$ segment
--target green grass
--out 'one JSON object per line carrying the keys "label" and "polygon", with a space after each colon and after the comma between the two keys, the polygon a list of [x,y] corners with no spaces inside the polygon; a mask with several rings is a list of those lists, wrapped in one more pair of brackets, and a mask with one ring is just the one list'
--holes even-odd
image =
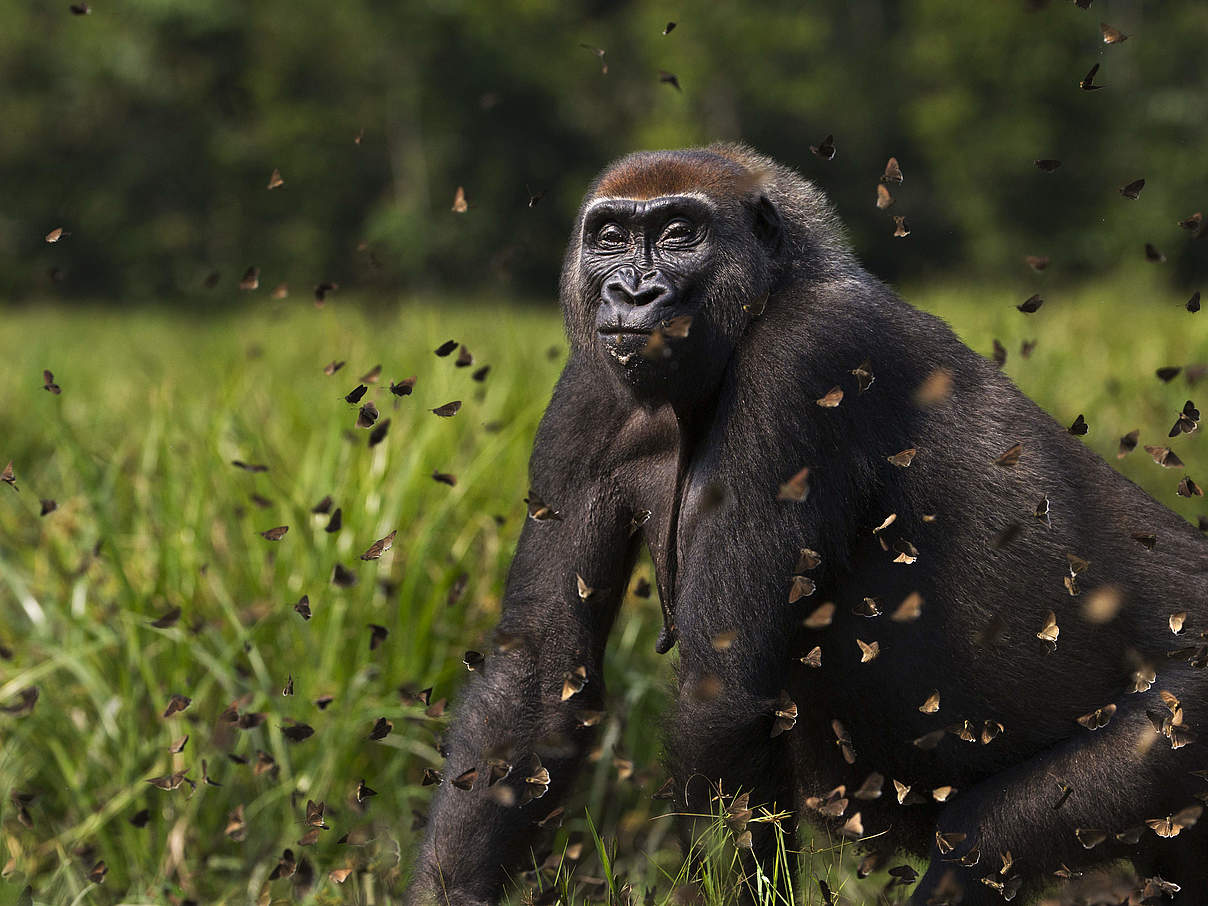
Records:
{"label": "green grass", "polygon": [[[173,314],[149,310],[28,308],[0,317],[0,466],[12,458],[20,493],[0,486],[0,646],[0,705],[11,705],[31,685],[41,692],[32,714],[0,716],[0,902],[10,902],[31,882],[39,903],[284,902],[395,903],[406,878],[413,814],[427,806],[422,769],[440,764],[433,742],[443,723],[402,702],[397,689],[434,687],[433,700],[455,693],[465,649],[481,647],[498,613],[502,583],[523,518],[528,447],[566,352],[556,309],[426,301],[360,310],[341,298],[320,311],[305,303],[249,303],[246,310]],[[1208,362],[1207,322],[1182,310],[1180,294],[1146,287],[1104,286],[1046,294],[1046,307],[1031,317],[1013,309],[1023,294],[957,286],[907,296],[947,318],[975,349],[988,354],[995,336],[1011,351],[1005,370],[1065,425],[1082,411],[1091,427],[1086,442],[1114,463],[1118,436],[1141,427],[1143,443],[1162,443],[1178,409],[1200,389],[1155,379],[1157,366]],[[735,849],[717,820],[699,862],[684,863],[661,804],[648,797],[662,780],[654,725],[671,681],[670,660],[652,654],[659,623],[657,601],[631,598],[623,610],[609,654],[610,715],[554,848],[583,843],[580,860],[553,859],[576,903],[630,883],[635,902],[652,886],[660,904],[691,879],[705,884],[710,905],[725,901]],[[855,900],[875,901],[878,887],[853,882],[850,858],[820,830],[802,836],[813,870]],[[343,396],[378,362],[383,379],[369,394],[392,424],[386,440],[372,450]],[[1162,471],[1140,450],[1120,463],[1123,471],[1188,519],[1208,508],[1175,496],[1178,473]],[[491,372],[482,384],[431,351],[449,337],[463,342]],[[310,894],[269,876],[286,847],[314,867]],[[1191,476],[1208,484],[1208,455],[1197,434],[1174,443]],[[220,785],[160,791],[145,780],[184,769],[200,785],[202,758]],[[325,802],[328,826],[315,844],[301,847],[307,798]],[[330,535],[310,508],[329,493],[343,512],[343,529]],[[233,729],[218,716],[231,701],[266,718],[258,728]],[[362,562],[358,554],[395,529],[394,547],[378,561]],[[314,737],[292,744],[280,732],[291,718],[314,726]],[[394,403],[387,382],[415,374],[415,393]],[[359,583],[341,590],[329,582],[336,561],[352,569]],[[235,807],[243,806],[245,840],[224,834]],[[183,714],[160,716],[174,692],[193,698]],[[184,613],[177,625],[159,630],[148,623],[176,606]],[[394,731],[378,742],[367,737],[379,716],[393,721]],[[455,398],[465,405],[451,420],[427,411]],[[340,836],[366,827],[373,842],[341,846]],[[353,794],[361,778],[379,794],[359,807]],[[384,644],[370,651],[370,622],[390,630]],[[53,369],[61,396],[42,390],[41,369]],[[253,771],[258,750],[274,758],[276,773]],[[86,879],[97,859],[110,869],[101,886]],[[23,825],[13,792],[34,794]],[[304,622],[292,606],[308,594],[314,619]],[[810,903],[820,902],[813,877],[797,881]],[[279,543],[257,533],[280,524],[291,528]],[[257,475],[229,465],[235,459],[269,466]],[[456,474],[455,488],[432,480],[433,470]],[[57,511],[39,517],[39,497],[57,500]],[[1028,360],[1017,352],[1024,338],[1040,341]],[[327,874],[344,867],[357,869],[339,886]],[[332,359],[349,363],[331,378],[321,370]],[[465,592],[451,604],[448,592],[464,574]],[[144,807],[151,813],[144,829],[128,820]],[[602,879],[603,887],[566,882],[572,876]],[[167,748],[186,732],[191,737],[180,755]],[[280,694],[292,675],[295,695]]]}

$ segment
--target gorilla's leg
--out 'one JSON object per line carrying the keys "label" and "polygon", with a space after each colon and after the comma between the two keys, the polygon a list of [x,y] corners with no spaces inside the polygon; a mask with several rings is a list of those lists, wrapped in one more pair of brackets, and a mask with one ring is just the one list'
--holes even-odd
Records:
{"label": "gorilla's leg", "polygon": [[[1156,732],[1145,710],[1166,711],[1155,692],[1127,697],[1108,726],[1083,734],[961,793],[939,816],[938,834],[966,836],[948,838],[953,848],[943,854],[933,845],[931,865],[910,903],[949,902],[940,894],[946,874],[963,889],[962,905],[1002,903],[1001,893],[982,879],[1002,884],[1015,874],[1036,879],[1052,878],[1063,864],[1073,868],[1110,859],[1138,859],[1141,872],[1163,867],[1173,872],[1165,877],[1184,886],[1178,903],[1197,904],[1208,902],[1208,881],[1204,866],[1203,828],[1184,829],[1177,838],[1158,839],[1145,822],[1198,806],[1195,793],[1207,786],[1190,772],[1199,765],[1187,754],[1194,746],[1177,750]],[[1198,841],[1197,858],[1180,858],[1184,846]],[[969,854],[973,848],[981,849],[977,865],[967,866],[956,860],[973,861]],[[999,870],[1008,851],[1014,867],[1004,875]],[[1062,802],[1058,782],[1071,786],[1073,792]],[[1025,903],[1035,886],[1018,892]],[[1142,843],[1128,841],[1129,832]]]}

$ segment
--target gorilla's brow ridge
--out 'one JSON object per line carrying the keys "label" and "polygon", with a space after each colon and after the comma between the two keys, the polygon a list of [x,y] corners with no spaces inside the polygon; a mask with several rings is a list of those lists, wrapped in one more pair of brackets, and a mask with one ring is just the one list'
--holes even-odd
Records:
{"label": "gorilla's brow ridge", "polygon": [[606,204],[618,202],[655,202],[663,199],[690,198],[700,201],[712,209],[717,208],[714,199],[707,193],[687,191],[666,194],[648,198],[642,197],[620,196],[611,195],[595,197],[584,209],[584,220],[596,207]]}

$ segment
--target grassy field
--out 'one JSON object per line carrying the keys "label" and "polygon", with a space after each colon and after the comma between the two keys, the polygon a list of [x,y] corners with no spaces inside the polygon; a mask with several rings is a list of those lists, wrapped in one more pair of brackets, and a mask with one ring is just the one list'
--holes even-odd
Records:
{"label": "grassy field", "polygon": [[[151,310],[26,308],[0,317],[0,468],[11,458],[19,494],[0,486],[0,708],[0,903],[12,902],[32,883],[35,903],[397,903],[428,796],[421,774],[440,763],[433,743],[444,722],[399,693],[433,687],[432,702],[455,695],[465,649],[481,648],[498,611],[503,579],[524,515],[528,447],[566,351],[556,308],[410,300],[362,310],[339,298],[318,311],[305,302],[249,304],[244,311],[162,313]],[[1140,427],[1142,443],[1163,443],[1180,407],[1199,393],[1184,373],[1163,384],[1155,368],[1208,362],[1207,314],[1188,315],[1177,292],[1116,284],[1049,292],[1043,310],[1027,317],[1013,307],[1028,294],[959,287],[906,294],[914,303],[945,316],[973,348],[988,355],[995,337],[1008,349],[1007,372],[1064,425],[1085,413],[1088,444],[1114,463],[1119,435]],[[652,653],[659,624],[658,601],[630,596],[610,649],[610,715],[558,842],[584,845],[575,875],[601,879],[605,872],[585,816],[616,851],[616,874],[665,903],[683,870],[663,804],[648,798],[662,780],[654,723],[671,677],[671,660]],[[878,886],[850,882],[850,860],[817,831],[803,837],[814,872],[826,874],[854,902],[875,902]],[[1140,450],[1118,463],[1124,473],[1193,521],[1208,505],[1175,496],[1178,473],[1162,471]],[[383,371],[367,396],[391,423],[387,437],[373,448],[344,397],[379,362]],[[1174,443],[1192,478],[1208,484],[1208,456],[1197,433]],[[326,802],[327,829],[308,839],[307,799]],[[451,338],[474,354],[473,368],[432,353]],[[343,513],[339,532],[310,510],[328,494]],[[377,561],[358,559],[373,542],[397,530],[393,547]],[[394,398],[388,383],[416,375],[414,395]],[[427,411],[453,400],[465,403],[452,419]],[[187,770],[174,791],[146,783]],[[182,712],[163,717],[173,694],[192,699]],[[332,584],[336,563],[350,570],[356,585]],[[241,729],[220,717],[232,702],[245,717]],[[61,396],[42,389],[43,368],[53,370]],[[286,847],[298,862],[292,876],[278,867]],[[394,725],[382,740],[369,737],[382,716]],[[293,743],[286,732],[302,723],[314,735]],[[717,868],[733,855],[724,843],[711,864]],[[289,525],[279,542],[258,533]],[[370,623],[389,632],[374,648]],[[1019,353],[1022,340],[1038,341],[1030,358]],[[255,473],[230,464],[235,460],[268,467]],[[378,795],[357,802],[361,780]],[[331,377],[323,366],[340,359],[348,364]],[[454,487],[433,479],[434,471],[456,476]],[[58,508],[42,517],[40,500],[54,500]],[[31,712],[21,690],[39,690]],[[308,595],[309,622],[294,609]],[[340,885],[329,873],[352,868]],[[470,376],[490,364],[485,382]]]}

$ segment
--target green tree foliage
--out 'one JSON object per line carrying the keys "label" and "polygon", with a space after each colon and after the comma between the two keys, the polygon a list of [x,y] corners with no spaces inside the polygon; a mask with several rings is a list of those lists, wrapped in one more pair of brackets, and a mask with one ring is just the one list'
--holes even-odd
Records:
{"label": "green tree foliage", "polygon": [[[831,192],[862,254],[878,272],[897,280],[956,270],[981,278],[1018,272],[1023,254],[1049,254],[1068,277],[1116,266],[1145,267],[1143,245],[1150,241],[1167,255],[1170,274],[1184,280],[1208,272],[1208,242],[1194,243],[1174,223],[1208,205],[1204,165],[1208,96],[1201,52],[1208,38],[1208,6],[1187,0],[1098,1],[1087,11],[1066,0],[958,3],[953,0],[853,0],[686,3],[426,0],[289,0],[97,0],[90,15],[72,15],[65,0],[39,4],[0,0],[0,290],[9,296],[46,294],[170,298],[201,307],[232,298],[243,269],[258,265],[266,288],[287,280],[297,293],[324,279],[363,288],[497,288],[527,294],[553,295],[560,247],[585,182],[609,159],[630,150],[740,138],[800,168]],[[892,239],[892,220],[873,205],[876,181],[889,155],[898,156],[906,176],[889,213],[908,215],[913,232],[906,242]],[[807,149],[833,132],[839,154],[827,163]],[[1102,18],[1130,35],[1126,42],[1105,46],[1098,27]],[[1148,183],[1137,203],[1120,198],[1117,187],[1142,176]],[[1095,62],[1103,91],[1080,91],[1077,83]],[[459,216],[450,210],[457,186],[464,186],[470,209]],[[72,235],[50,246],[42,236],[60,225]],[[1063,161],[1053,174],[1035,169],[1037,157]],[[284,187],[266,190],[273,168],[281,170]],[[606,75],[597,56],[580,44],[606,49]],[[676,74],[681,90],[659,79],[660,70]],[[217,288],[202,288],[216,270]]]}

